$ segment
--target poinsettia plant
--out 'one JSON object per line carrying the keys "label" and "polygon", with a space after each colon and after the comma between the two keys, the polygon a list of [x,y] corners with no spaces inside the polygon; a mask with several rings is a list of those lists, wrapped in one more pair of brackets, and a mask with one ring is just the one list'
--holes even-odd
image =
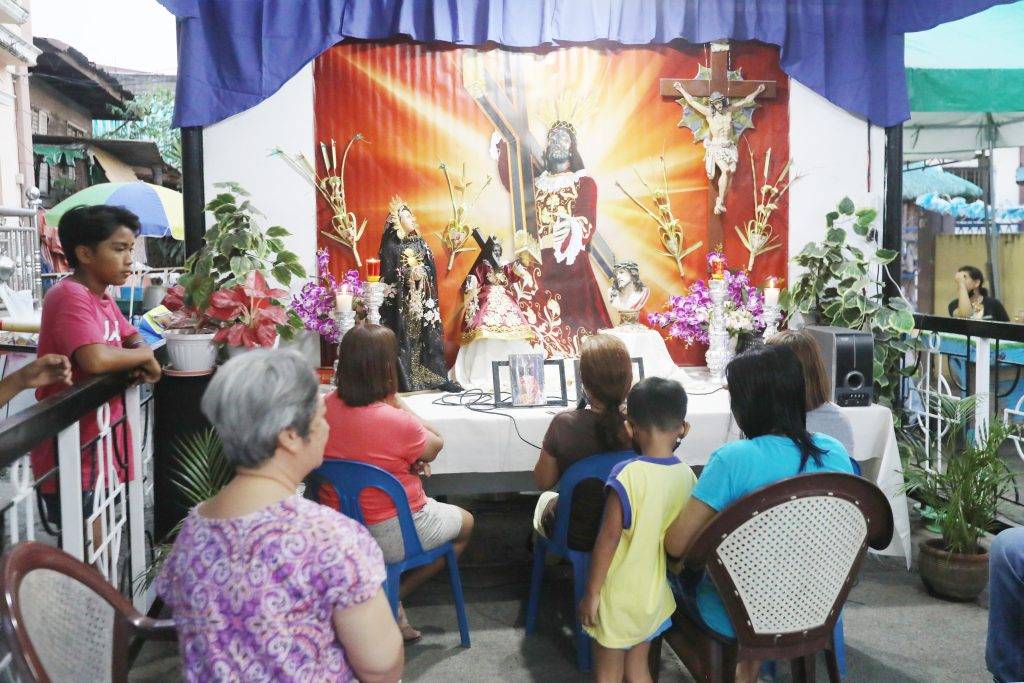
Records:
{"label": "poinsettia plant", "polygon": [[316,332],[329,343],[336,344],[341,337],[334,314],[336,305],[336,296],[346,285],[349,293],[353,295],[353,308],[360,314],[363,307],[362,297],[364,284],[357,270],[348,270],[339,283],[329,271],[329,256],[326,249],[322,249],[317,252],[318,277],[303,286],[298,295],[293,296],[289,306],[302,322],[306,329]]}
{"label": "poinsettia plant", "polygon": [[278,337],[278,327],[287,323],[287,311],[276,302],[287,295],[287,290],[270,288],[261,272],[257,270],[249,273],[244,284],[218,290],[211,295],[207,316],[224,324],[214,336],[214,342],[226,342],[230,346],[253,348],[258,347],[271,347]]}
{"label": "poinsettia plant", "polygon": [[195,332],[215,332],[214,341],[240,347],[268,347],[274,344],[281,329],[289,325],[288,314],[281,301],[288,294],[287,290],[270,287],[262,273],[258,270],[249,272],[244,283],[230,287],[223,287],[211,293],[208,307],[201,310],[186,303],[185,289],[180,285],[170,287],[162,303],[173,313],[164,324],[165,329],[189,329]]}

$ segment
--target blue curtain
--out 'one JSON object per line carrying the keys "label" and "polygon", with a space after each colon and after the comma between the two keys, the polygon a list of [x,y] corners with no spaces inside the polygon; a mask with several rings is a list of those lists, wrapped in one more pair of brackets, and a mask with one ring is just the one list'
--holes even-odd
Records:
{"label": "blue curtain", "polygon": [[324,50],[347,38],[381,40],[403,35],[417,41],[472,45],[495,43],[512,48],[607,40],[626,45],[661,44],[678,39],[701,44],[715,39],[756,40],[780,46],[782,67],[790,76],[841,107],[884,126],[897,124],[909,117],[903,59],[904,33],[923,30],[1011,0],[201,0],[158,0],[179,18],[179,66],[175,120],[177,126],[205,126],[254,106],[278,90],[293,75]]}

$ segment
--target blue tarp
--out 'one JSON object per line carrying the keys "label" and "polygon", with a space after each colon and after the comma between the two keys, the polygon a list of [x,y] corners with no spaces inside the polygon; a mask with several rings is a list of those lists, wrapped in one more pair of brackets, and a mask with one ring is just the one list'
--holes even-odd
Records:
{"label": "blue tarp", "polygon": [[781,66],[791,77],[844,108],[885,126],[898,124],[909,116],[904,67],[904,33],[928,29],[1008,0],[238,0],[158,0],[179,18],[179,63],[175,126],[205,126],[254,106],[275,92],[307,63],[332,45],[349,38],[380,40],[406,36],[417,41],[472,45],[497,44],[509,47],[530,47],[605,40],[627,45],[661,44],[680,39],[696,44],[718,39],[757,40],[781,47]]}

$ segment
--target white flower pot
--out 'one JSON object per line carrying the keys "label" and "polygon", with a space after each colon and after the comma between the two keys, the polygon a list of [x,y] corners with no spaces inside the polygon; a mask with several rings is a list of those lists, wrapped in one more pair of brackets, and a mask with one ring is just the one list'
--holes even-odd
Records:
{"label": "white flower pot", "polygon": [[194,334],[186,330],[165,330],[164,336],[171,365],[174,370],[185,372],[205,371],[213,368],[216,362],[217,354],[217,344],[213,341],[215,334],[211,333]]}

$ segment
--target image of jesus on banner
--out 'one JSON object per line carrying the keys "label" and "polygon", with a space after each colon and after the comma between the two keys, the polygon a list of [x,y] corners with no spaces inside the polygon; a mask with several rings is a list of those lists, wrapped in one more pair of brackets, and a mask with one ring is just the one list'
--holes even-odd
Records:
{"label": "image of jesus on banner", "polygon": [[[575,129],[571,123],[557,120],[549,129],[541,161],[543,169],[533,182],[536,217],[536,244],[525,231],[517,234],[516,254],[525,267],[525,276],[513,285],[521,309],[549,355],[578,356],[580,336],[612,325],[590,259],[590,247],[597,230],[597,184],[586,172],[578,149]],[[510,185],[507,145],[499,143],[498,173],[506,189]]]}

